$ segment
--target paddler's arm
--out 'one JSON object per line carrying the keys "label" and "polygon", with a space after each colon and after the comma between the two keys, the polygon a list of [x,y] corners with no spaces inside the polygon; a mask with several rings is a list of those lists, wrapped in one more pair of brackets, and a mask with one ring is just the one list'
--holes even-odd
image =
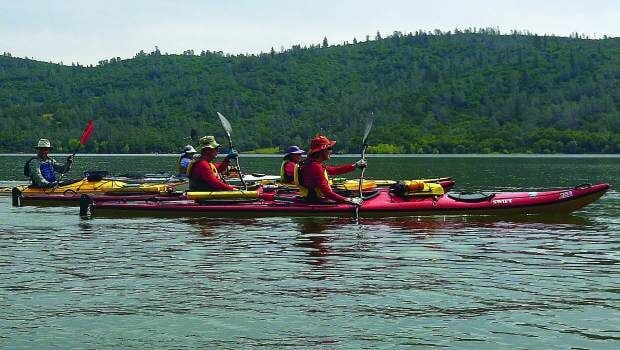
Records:
{"label": "paddler's arm", "polygon": [[339,175],[351,172],[355,170],[357,165],[353,164],[345,164],[347,165],[333,166],[325,166],[326,169],[329,175]]}
{"label": "paddler's arm", "polygon": [[[193,166],[195,167],[197,166],[200,168],[194,169],[193,174],[208,185],[212,190],[217,191],[231,191],[235,190],[235,188],[223,182],[210,168],[206,161],[202,161]],[[221,163],[216,165],[216,167],[219,171]],[[206,169],[200,169],[204,167]]]}
{"label": "paddler's arm", "polygon": [[221,162],[219,163],[215,163],[215,165],[219,173],[224,174],[227,170],[230,163],[230,159],[226,158]]}
{"label": "paddler's arm", "polygon": [[66,163],[61,163],[52,158],[52,164],[55,172],[64,174],[68,172],[71,168],[74,159],[74,155],[71,155],[67,157],[67,159]]}
{"label": "paddler's arm", "polygon": [[326,198],[340,203],[346,202],[346,197],[344,197],[334,192],[329,185],[324,179],[317,187]]}
{"label": "paddler's arm", "polygon": [[321,191],[325,198],[341,203],[346,202],[346,198],[334,192],[326,179],[323,174],[323,168],[317,163],[313,163],[310,167],[306,176],[310,176],[311,180],[310,181],[314,183],[314,187]]}
{"label": "paddler's arm", "polygon": [[211,187],[216,191],[233,191],[237,190],[236,188],[221,181],[220,179],[216,178],[213,180],[215,181],[210,183]]}
{"label": "paddler's arm", "polygon": [[63,166],[63,170],[61,171],[60,172],[64,174],[65,173],[69,172],[72,166],[75,156],[74,154],[68,156],[65,165]]}

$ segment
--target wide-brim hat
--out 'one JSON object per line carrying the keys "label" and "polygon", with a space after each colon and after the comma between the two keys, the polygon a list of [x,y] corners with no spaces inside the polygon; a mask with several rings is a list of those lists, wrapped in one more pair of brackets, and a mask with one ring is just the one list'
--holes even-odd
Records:
{"label": "wide-brim hat", "polygon": [[330,140],[325,136],[321,135],[317,135],[316,137],[311,140],[310,147],[310,151],[307,153],[310,155],[324,150],[333,147],[336,143],[336,141],[332,141]]}
{"label": "wide-brim hat", "polygon": [[289,157],[287,156],[293,155],[302,154],[306,152],[298,147],[299,146],[294,145],[289,147],[288,147],[285,152],[284,157]]}
{"label": "wide-brim hat", "polygon": [[210,136],[205,136],[201,138],[200,138],[199,142],[200,148],[201,150],[205,148],[217,149],[220,145],[220,144],[216,142],[214,136],[208,135]]}
{"label": "wide-brim hat", "polygon": [[37,146],[34,147],[35,149],[46,148],[52,149],[53,148],[50,141],[47,139],[42,138],[38,140]]}
{"label": "wide-brim hat", "polygon": [[194,147],[190,145],[188,145],[184,147],[184,153],[188,154],[192,153],[196,153],[196,151]]}

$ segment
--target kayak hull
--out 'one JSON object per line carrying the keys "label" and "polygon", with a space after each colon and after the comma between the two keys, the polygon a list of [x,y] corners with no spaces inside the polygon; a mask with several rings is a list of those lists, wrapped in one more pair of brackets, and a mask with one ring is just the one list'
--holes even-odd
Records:
{"label": "kayak hull", "polygon": [[[13,202],[17,204],[14,206],[74,206],[78,204],[83,193],[74,193],[66,195],[60,194],[25,196],[18,194],[19,198],[13,198]],[[98,201],[127,201],[131,200],[142,201],[156,200],[160,201],[171,200],[179,200],[184,198],[183,193],[181,192],[172,192],[168,193],[162,193],[158,194],[154,193],[148,194],[120,194],[116,195],[112,194],[87,194]]]}
{"label": "kayak hull", "polygon": [[[563,215],[579,209],[597,200],[609,189],[609,185],[605,183],[593,185],[583,185],[571,188],[534,192],[499,192],[487,198],[478,200],[459,200],[447,195],[424,197],[403,198],[396,196],[387,189],[379,189],[375,196],[365,201],[359,209],[359,216],[365,217],[421,216],[434,215],[493,215],[506,216],[540,214],[545,215]],[[81,205],[81,213],[85,216],[91,215],[134,216],[139,215],[154,216],[200,216],[204,217],[247,216],[297,216],[342,217],[354,215],[355,208],[348,204],[310,204],[292,197],[275,196],[263,197],[254,200],[232,201],[208,201],[178,200],[106,201],[95,198],[83,197]]]}

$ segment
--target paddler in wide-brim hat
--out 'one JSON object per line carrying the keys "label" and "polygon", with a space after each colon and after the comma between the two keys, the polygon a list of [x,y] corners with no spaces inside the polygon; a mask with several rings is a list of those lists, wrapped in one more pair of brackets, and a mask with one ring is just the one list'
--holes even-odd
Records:
{"label": "paddler in wide-brim hat", "polygon": [[233,191],[238,189],[227,184],[223,179],[220,174],[228,168],[231,160],[238,157],[238,153],[233,150],[227,155],[223,161],[219,163],[214,163],[221,145],[216,141],[214,136],[209,135],[200,138],[199,142],[200,156],[190,162],[187,172],[189,179],[189,190],[194,191]]}
{"label": "paddler in wide-brim hat", "polygon": [[329,183],[329,175],[339,175],[351,172],[358,168],[364,168],[367,164],[365,160],[361,159],[352,164],[336,166],[328,166],[323,163],[331,158],[332,149],[336,142],[328,139],[325,135],[317,135],[310,141],[310,149],[308,153],[308,157],[297,166],[295,170],[295,183],[300,187],[300,196],[311,202],[323,201],[327,199],[342,203],[343,202],[357,205],[361,205],[361,198],[352,198],[344,197],[334,192]]}
{"label": "paddler in wide-brim hat", "polygon": [[69,171],[74,159],[74,155],[70,155],[64,164],[57,161],[53,158],[49,156],[50,151],[54,149],[49,139],[42,138],[38,140],[37,144],[34,148],[38,151],[36,157],[32,157],[24,164],[24,175],[30,178],[32,187],[45,188],[50,188],[58,185],[56,174],[57,173],[63,174]]}
{"label": "paddler in wide-brim hat", "polygon": [[186,177],[187,175],[187,169],[196,152],[195,148],[191,145],[186,145],[183,149],[183,153],[180,155],[177,166],[178,170],[178,176],[182,177]]}

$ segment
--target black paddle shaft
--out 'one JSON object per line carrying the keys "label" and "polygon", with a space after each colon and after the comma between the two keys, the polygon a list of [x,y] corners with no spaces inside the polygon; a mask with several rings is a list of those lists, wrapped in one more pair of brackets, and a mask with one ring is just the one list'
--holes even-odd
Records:
{"label": "black paddle shaft", "polygon": [[[365,130],[362,141],[361,159],[365,161],[365,156],[368,146],[367,142],[366,142],[369,134],[372,128],[374,120],[374,115],[372,112],[371,115],[367,122]],[[360,198],[362,197],[363,183],[364,174],[366,167],[364,167],[361,172],[359,182],[359,194]]]}

